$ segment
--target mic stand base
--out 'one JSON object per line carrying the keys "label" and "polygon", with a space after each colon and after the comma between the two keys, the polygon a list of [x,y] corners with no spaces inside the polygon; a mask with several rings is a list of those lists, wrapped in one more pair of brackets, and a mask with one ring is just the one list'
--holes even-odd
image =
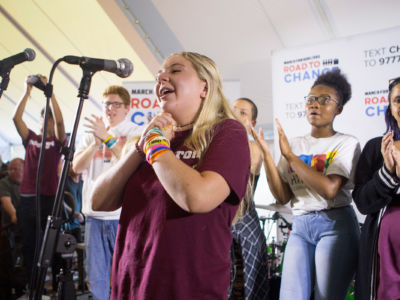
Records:
{"label": "mic stand base", "polygon": [[64,267],[60,270],[60,274],[58,276],[58,281],[57,294],[56,299],[59,300],[65,300],[76,299],[76,295],[75,288],[73,280],[73,272],[71,271],[72,267],[72,254],[64,254],[62,255],[63,265]]}
{"label": "mic stand base", "polygon": [[[65,184],[72,161],[74,153],[76,135],[84,102],[88,97],[93,72],[84,71],[79,89],[80,99],[73,128],[68,147],[64,147],[62,151],[64,155],[64,162],[57,189],[52,215],[48,217],[45,233],[43,239],[39,258],[37,262],[37,268],[34,273],[39,275],[37,276],[32,288],[30,295],[30,299],[40,300],[43,290],[46,273],[48,268],[51,264],[54,252],[56,249],[55,245],[57,245],[57,253],[67,253],[65,252],[60,252],[59,248],[62,244],[71,251],[72,247],[76,247],[76,239],[72,236],[73,240],[63,241],[59,234],[61,226],[60,220],[62,199],[64,194]],[[73,284],[71,288],[75,289]],[[65,297],[69,296],[64,293]],[[66,234],[65,234],[65,236],[71,236]]]}

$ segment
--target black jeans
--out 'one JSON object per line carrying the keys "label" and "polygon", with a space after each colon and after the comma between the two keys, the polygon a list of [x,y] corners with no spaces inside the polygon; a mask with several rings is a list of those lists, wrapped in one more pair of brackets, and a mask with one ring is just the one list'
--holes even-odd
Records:
{"label": "black jeans", "polygon": [[[36,237],[36,214],[37,216],[35,201],[36,196],[26,197],[21,195],[19,205],[17,209],[17,214],[18,224],[21,228],[23,240],[23,252],[25,264],[29,280],[31,278],[35,249],[36,241],[38,237]],[[46,196],[42,195],[40,204],[41,218],[41,231],[43,234],[46,224],[48,215],[51,215],[54,202],[55,196]],[[38,248],[37,251],[41,251]]]}

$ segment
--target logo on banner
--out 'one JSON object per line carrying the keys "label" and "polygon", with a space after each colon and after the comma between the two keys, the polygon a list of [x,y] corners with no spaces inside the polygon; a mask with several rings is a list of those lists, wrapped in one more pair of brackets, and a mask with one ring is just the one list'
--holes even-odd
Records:
{"label": "logo on banner", "polygon": [[329,58],[321,59],[320,55],[313,56],[291,60],[284,61],[283,71],[285,76],[283,78],[285,83],[290,83],[306,81],[311,80],[315,80],[319,76],[327,72],[338,68],[339,62],[339,58]]}
{"label": "logo on banner", "polygon": [[389,45],[391,46],[383,47],[385,46],[369,49],[363,50],[364,64],[365,67],[368,68],[379,66],[394,64],[400,63],[400,45]]}
{"label": "logo on banner", "polygon": [[131,97],[131,104],[130,106],[132,114],[130,118],[133,123],[139,126],[143,126],[149,122],[155,115],[159,113],[161,109],[159,105],[156,97],[154,93],[153,89],[147,88],[139,88],[137,89],[130,89]]}
{"label": "logo on banner", "polygon": [[387,98],[388,92],[387,88],[386,90],[384,89],[385,90],[380,90],[366,91],[365,94],[364,100],[365,110],[365,114],[369,117],[379,117],[384,116],[386,110],[389,104],[389,99]]}

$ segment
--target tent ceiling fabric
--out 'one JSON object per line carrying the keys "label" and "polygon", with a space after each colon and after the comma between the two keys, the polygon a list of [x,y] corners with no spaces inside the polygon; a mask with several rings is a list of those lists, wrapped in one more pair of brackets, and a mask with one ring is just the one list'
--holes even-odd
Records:
{"label": "tent ceiling fabric", "polygon": [[[0,43],[0,59],[22,52],[26,48],[33,48],[36,52],[36,60],[16,66],[12,71],[10,84],[0,100],[2,104],[1,111],[0,144],[21,144],[11,119],[15,106],[24,89],[24,78],[30,74],[42,73],[48,77],[53,61],[66,55],[72,55],[111,59],[128,58],[134,63],[134,72],[129,78],[123,79],[106,72],[98,72],[93,78],[90,93],[91,99],[85,103],[83,115],[100,112],[99,105],[103,89],[111,84],[120,84],[124,81],[151,81],[163,58],[176,51],[194,51],[206,54],[215,60],[225,80],[241,80],[241,95],[254,99],[260,110],[259,125],[272,126],[271,53],[284,48],[302,46],[374,31],[399,26],[400,1],[396,0],[297,0],[217,0],[190,1],[172,0],[92,0],[48,1],[44,0],[20,1],[0,0],[0,32],[4,38]],[[53,83],[55,92],[63,112],[67,130],[71,130],[78,100],[76,96],[82,73],[79,67],[63,63],[56,72]],[[34,91],[24,118],[31,128],[38,130],[39,111],[45,103],[42,92]]]}
{"label": "tent ceiling fabric", "polygon": [[[205,54],[214,59],[220,68],[224,79],[239,79],[241,84],[241,95],[254,99],[260,111],[258,124],[263,124],[265,128],[271,128],[273,119],[272,98],[271,53],[284,48],[291,48],[328,41],[333,38],[339,38],[400,26],[400,19],[398,15],[400,8],[400,0],[387,0],[383,1],[375,0],[302,0],[298,1],[288,0],[217,0],[190,1],[170,0],[152,0],[153,5],[185,50],[194,50]],[[129,7],[140,6],[140,1],[132,0],[125,0]],[[157,36],[152,36],[153,40],[158,41]]]}
{"label": "tent ceiling fabric", "polygon": [[[83,56],[116,60],[120,58],[127,58],[132,61],[134,68],[133,74],[127,78],[120,78],[114,74],[106,72],[97,72],[93,77],[90,92],[90,99],[84,103],[83,116],[93,113],[101,114],[102,91],[111,84],[120,84],[124,81],[143,81],[154,80],[153,74],[142,61],[128,42],[96,1],[54,1],[36,0],[34,1],[6,1],[0,2],[0,28],[1,36],[8,37],[0,42],[0,58],[5,58],[20,52],[27,48],[35,49],[36,55],[35,60],[18,65],[13,68],[10,75],[10,84],[0,100],[3,104],[0,115],[2,125],[0,129],[0,143],[20,144],[21,140],[17,134],[12,119],[14,109],[24,90],[24,80],[27,75],[40,73],[48,77],[54,61],[66,55]],[[54,91],[62,110],[67,131],[72,129],[78,103],[77,97],[79,84],[82,76],[82,69],[78,66],[61,63],[55,72],[53,81]],[[29,127],[38,130],[40,111],[45,103],[44,93],[34,88],[32,96],[28,103],[24,119]]]}

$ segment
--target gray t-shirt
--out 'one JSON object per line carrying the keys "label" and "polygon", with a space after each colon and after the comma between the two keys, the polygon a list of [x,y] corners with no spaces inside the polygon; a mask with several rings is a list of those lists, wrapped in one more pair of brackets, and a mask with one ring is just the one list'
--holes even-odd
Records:
{"label": "gray t-shirt", "polygon": [[[11,198],[12,203],[16,210],[19,203],[20,198],[20,194],[19,190],[20,186],[19,184],[12,181],[10,179],[7,175],[6,177],[0,180],[0,197],[6,196]],[[11,219],[9,215],[4,209],[5,208],[1,208],[1,218],[2,226],[5,226],[11,223]]]}

